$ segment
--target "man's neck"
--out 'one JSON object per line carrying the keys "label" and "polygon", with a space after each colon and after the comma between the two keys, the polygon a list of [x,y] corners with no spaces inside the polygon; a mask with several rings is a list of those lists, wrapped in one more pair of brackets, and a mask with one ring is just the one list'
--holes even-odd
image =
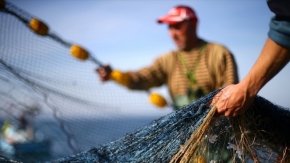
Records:
{"label": "man's neck", "polygon": [[200,48],[199,47],[203,41],[202,40],[202,39],[197,38],[195,39],[194,39],[190,45],[191,46],[186,47],[188,48],[182,49],[180,50],[182,51],[189,52],[196,48]]}

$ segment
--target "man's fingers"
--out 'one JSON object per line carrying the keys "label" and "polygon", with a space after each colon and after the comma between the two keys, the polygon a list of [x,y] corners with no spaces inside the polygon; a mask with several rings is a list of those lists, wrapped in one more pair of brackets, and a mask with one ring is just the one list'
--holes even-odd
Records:
{"label": "man's fingers", "polygon": [[217,117],[223,115],[223,113],[219,111],[217,104],[215,105],[216,109],[216,112],[214,116]]}
{"label": "man's fingers", "polygon": [[216,94],[212,100],[210,105],[212,106],[218,103],[219,100],[221,95],[222,95],[222,91],[220,91],[220,92]]}
{"label": "man's fingers", "polygon": [[222,94],[222,91],[221,91],[215,95],[210,104],[210,106],[215,106],[216,107],[216,111],[215,116],[217,117],[221,115],[223,115],[223,113],[221,109],[220,108],[220,103],[219,105],[220,102],[219,101]]}

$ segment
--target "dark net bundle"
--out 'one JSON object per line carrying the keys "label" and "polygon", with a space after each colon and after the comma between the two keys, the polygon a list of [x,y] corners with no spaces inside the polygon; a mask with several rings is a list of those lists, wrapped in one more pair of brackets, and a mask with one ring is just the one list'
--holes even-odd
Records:
{"label": "dark net bundle", "polygon": [[[172,162],[189,162],[195,160],[191,158],[200,158],[202,155],[205,162],[255,162],[259,163],[270,162],[290,162],[289,158],[290,156],[289,150],[290,140],[290,131],[289,127],[290,119],[290,112],[289,108],[285,108],[274,104],[260,96],[256,96],[253,102],[244,115],[233,118],[220,117],[218,118],[213,118],[211,123],[207,126],[203,126],[194,132],[184,146],[187,148],[181,150],[173,157]],[[196,143],[195,141],[199,137],[203,137],[200,142]],[[225,155],[229,155],[231,159],[225,159]]]}
{"label": "dark net bundle", "polygon": [[[253,103],[247,111],[245,115],[234,118],[208,116],[214,114],[215,109],[208,106],[217,91],[209,94],[203,97],[180,110],[172,113],[152,122],[134,132],[114,141],[78,154],[53,161],[53,163],[80,162],[163,162],[192,162],[196,163],[211,162],[225,162],[224,155],[228,154],[231,158],[226,162],[289,162],[289,157],[290,131],[289,127],[290,121],[290,113],[289,109],[278,106],[259,96],[255,98]],[[208,125],[203,125],[209,121]],[[193,147],[195,143],[197,147]]]}
{"label": "dark net bundle", "polygon": [[53,162],[145,162],[169,162],[174,154],[177,153],[181,145],[185,143],[193,132],[199,127],[207,115],[210,109],[207,105],[212,99],[215,93],[211,93],[195,102],[175,112],[156,120],[132,133],[127,135],[124,137],[101,146],[79,154],[77,155],[61,159]]}
{"label": "dark net bundle", "polygon": [[290,162],[290,130],[289,126],[290,120],[290,112],[289,108],[285,108],[274,104],[261,97],[257,97],[244,116],[237,117],[232,119],[231,125],[233,129],[235,138],[235,144],[243,153],[242,157],[245,158],[249,157],[253,159],[254,162]]}

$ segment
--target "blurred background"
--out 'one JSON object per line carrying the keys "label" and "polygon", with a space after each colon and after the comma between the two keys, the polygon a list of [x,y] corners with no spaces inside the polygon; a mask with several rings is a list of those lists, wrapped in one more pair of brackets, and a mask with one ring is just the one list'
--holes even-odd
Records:
{"label": "blurred background", "polygon": [[[97,65],[92,62],[79,60],[69,55],[69,48],[49,37],[36,35],[22,22],[18,18],[0,10],[0,56],[1,62],[0,83],[0,119],[3,127],[6,121],[16,126],[21,122],[19,117],[25,115],[33,125],[35,137],[40,140],[49,140],[50,153],[40,158],[31,157],[30,161],[44,161],[71,155],[107,143],[135,130],[173,111],[171,107],[159,108],[150,103],[148,99],[148,93],[141,91],[132,91],[112,81],[102,84],[94,71]],[[237,61],[240,80],[245,77],[257,58],[267,37],[270,19],[273,15],[267,7],[266,1],[238,1],[222,0],[218,1],[210,0],[206,1],[198,0],[169,0],[165,1],[159,0],[121,0],[100,0],[96,1],[90,0],[64,0],[60,1],[54,0],[6,0],[16,6],[13,10],[21,14],[24,19],[37,18],[49,25],[49,32],[53,33],[69,43],[76,43],[88,50],[92,56],[105,64],[110,64],[114,69],[125,70],[136,70],[149,65],[160,55],[176,48],[168,33],[168,26],[157,24],[157,18],[166,14],[172,7],[182,4],[192,6],[198,17],[198,36],[207,41],[220,43],[229,48]],[[290,90],[290,66],[288,65],[258,93],[275,104],[290,108],[290,104],[287,94]],[[170,104],[171,102],[165,85],[151,90],[163,95]],[[15,156],[8,154],[11,158],[22,160],[24,155]]]}

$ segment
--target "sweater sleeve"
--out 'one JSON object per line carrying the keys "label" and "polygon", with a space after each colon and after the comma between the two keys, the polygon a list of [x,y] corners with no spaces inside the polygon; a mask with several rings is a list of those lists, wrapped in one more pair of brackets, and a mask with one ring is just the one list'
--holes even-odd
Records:
{"label": "sweater sleeve", "polygon": [[168,67],[168,63],[166,63],[166,59],[168,55],[162,55],[155,60],[152,65],[145,67],[137,71],[130,71],[126,72],[130,79],[130,83],[128,87],[130,89],[144,90],[148,90],[149,88],[156,87],[160,86],[166,83],[167,77],[167,73],[166,68]]}
{"label": "sweater sleeve", "polygon": [[270,28],[268,33],[268,37],[278,44],[288,48],[290,48],[290,1],[288,0],[267,0],[267,2],[269,9],[276,15],[271,19],[270,24]]}
{"label": "sweater sleeve", "polygon": [[224,57],[225,67],[225,71],[224,76],[226,80],[225,79],[222,86],[225,86],[231,84],[237,84],[239,80],[238,77],[238,70],[236,62],[233,54],[224,47]]}

